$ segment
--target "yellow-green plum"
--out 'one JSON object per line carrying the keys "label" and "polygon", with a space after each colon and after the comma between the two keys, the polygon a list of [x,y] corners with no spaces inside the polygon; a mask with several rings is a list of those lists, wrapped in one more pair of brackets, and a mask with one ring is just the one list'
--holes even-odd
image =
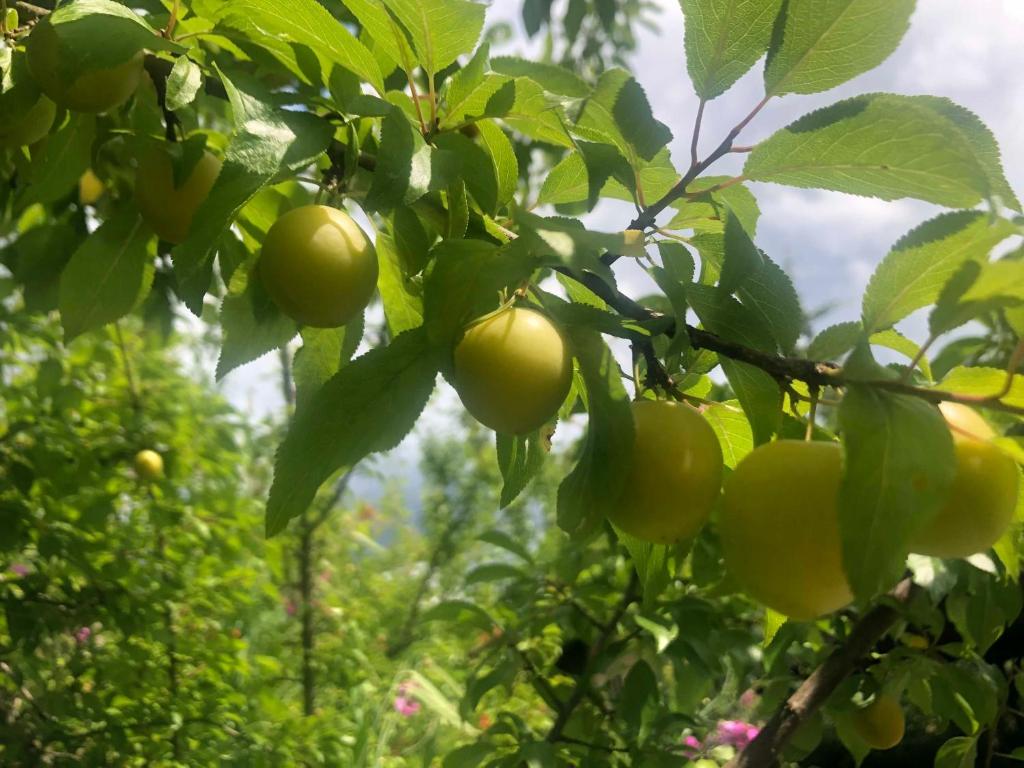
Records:
{"label": "yellow-green plum", "polygon": [[1006,531],[1012,522],[1018,501],[1020,472],[1013,458],[992,442],[996,435],[985,419],[968,406],[956,403],[942,403],[940,408],[952,432],[956,463],[956,469],[947,499],[933,520],[915,533],[911,541],[911,552],[945,558],[962,558],[988,550]]}
{"label": "yellow-green plum", "polygon": [[686,404],[664,401],[639,400],[632,404],[635,433],[632,463],[622,496],[609,517],[614,524],[633,536],[656,544],[670,544],[693,536],[707,520],[719,495],[723,471],[723,456],[716,434],[701,414]]}
{"label": "yellow-green plum", "polygon": [[345,211],[322,205],[308,205],[288,211],[272,225],[264,241],[260,263],[261,279],[269,295],[283,312],[303,325],[324,328],[344,325],[366,307],[374,292],[378,274],[378,264],[374,247],[357,223]]}
{"label": "yellow-green plum", "polygon": [[93,113],[106,112],[124,103],[138,87],[143,73],[144,55],[140,50],[130,58],[111,67],[82,70],[74,65],[75,53],[60,37],[50,22],[44,20],[38,23],[28,39],[27,50],[29,67],[33,77],[46,95],[56,103],[74,111]]}
{"label": "yellow-green plum", "polygon": [[811,620],[842,608],[853,599],[843,568],[838,513],[838,494],[842,471],[840,447],[837,443],[781,440],[760,446],[745,457],[726,480],[720,521],[720,533],[727,568],[750,596],[794,620]]}
{"label": "yellow-green plum", "polygon": [[79,199],[82,205],[94,205],[103,195],[106,189],[105,185],[90,167],[83,173],[79,180]]}
{"label": "yellow-green plum", "polygon": [[889,694],[880,693],[866,706],[853,714],[852,721],[854,729],[863,741],[874,750],[887,750],[902,742],[905,730],[905,717],[898,700]]}
{"label": "yellow-green plum", "polygon": [[161,455],[155,451],[150,449],[143,449],[136,454],[134,461],[136,473],[140,479],[147,481],[151,481],[159,479],[163,475],[164,465]]}
{"label": "yellow-green plum", "polygon": [[572,376],[572,359],[567,345],[560,331],[546,316],[532,309],[512,307],[484,317],[469,326],[454,350],[454,383],[464,406],[482,424],[501,433],[525,434],[540,428],[554,416],[568,394]]}
{"label": "yellow-green plum", "polygon": [[143,219],[162,240],[175,244],[183,242],[188,236],[194,216],[199,207],[208,196],[221,169],[221,160],[206,150],[181,185],[175,186],[173,161],[170,156],[156,147],[151,147],[142,153],[138,162],[135,184],[135,199]]}

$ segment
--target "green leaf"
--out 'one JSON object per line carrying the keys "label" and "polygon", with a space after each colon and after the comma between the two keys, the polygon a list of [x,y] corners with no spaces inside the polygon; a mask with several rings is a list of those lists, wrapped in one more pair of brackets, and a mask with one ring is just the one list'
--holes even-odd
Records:
{"label": "green leaf", "polygon": [[568,153],[547,175],[538,196],[538,202],[544,204],[563,204],[586,200],[588,209],[592,209],[605,188],[609,179],[616,178],[625,185],[632,186],[634,182],[629,178],[634,174],[623,155],[612,145],[579,141],[576,145],[577,152]]}
{"label": "green leaf", "polygon": [[603,72],[592,96],[587,101],[578,121],[573,128],[584,138],[591,141],[598,140],[613,144],[631,163],[638,158],[650,161],[672,138],[671,131],[663,124],[655,119],[645,93],[637,81],[626,71],[618,68]]}
{"label": "green leaf", "polygon": [[[752,237],[756,234],[757,225],[760,214],[758,203],[752,192],[745,185],[734,183],[724,189],[704,193],[692,198],[683,198],[671,204],[679,211],[668,224],[667,229],[692,229],[698,232],[722,232],[724,228],[723,208],[728,208],[739,220],[746,232]],[[721,183],[728,181],[730,177],[718,176],[699,177],[688,187],[688,191],[695,194]]]}
{"label": "green leaf", "polygon": [[235,368],[256,359],[273,350],[283,346],[295,336],[298,330],[295,321],[283,314],[271,300],[259,278],[258,262],[254,257],[250,262],[234,271],[220,310],[220,319],[224,334],[222,347],[215,375],[219,380]]}
{"label": "green leaf", "polygon": [[[1005,370],[978,366],[953,368],[936,386],[937,389],[961,395],[988,397],[998,394],[1003,390],[1007,375]],[[1024,376],[1016,375],[1009,390],[1001,399],[1005,404],[1024,408]]]}
{"label": "green leaf", "polygon": [[738,295],[744,305],[751,310],[770,331],[781,351],[786,354],[792,353],[804,328],[804,316],[796,290],[786,272],[766,255],[761,253],[763,264],[743,281],[738,291]]}
{"label": "green leaf", "polygon": [[628,396],[622,384],[617,363],[598,333],[571,325],[565,331],[585,382],[589,422],[578,463],[560,485],[557,497],[557,517],[559,526],[572,536],[583,536],[596,530],[621,495],[630,466],[634,436],[632,416]]}
{"label": "green leaf", "polygon": [[464,106],[469,103],[473,97],[482,88],[490,88],[485,80],[485,76],[490,68],[489,49],[489,44],[485,41],[474,54],[472,58],[447,81],[441,95],[444,103],[445,118],[441,119],[441,125],[446,126],[446,120],[449,115],[459,115]]}
{"label": "green leaf", "polygon": [[443,760],[443,768],[477,768],[488,763],[488,759],[495,753],[490,743],[477,743],[459,747],[446,754]]}
{"label": "green leaf", "polygon": [[310,114],[277,110],[256,96],[238,88],[218,69],[230,101],[235,132],[225,154],[223,166],[208,196],[196,213],[187,239],[172,251],[179,292],[189,309],[198,315],[211,279],[214,246],[231,226],[239,211],[282,170],[296,170],[310,163],[325,150],[333,134],[332,125]]}
{"label": "green leaf", "polygon": [[577,273],[589,271],[603,278],[610,284],[614,285],[614,275],[608,266],[598,258],[605,252],[622,253],[625,247],[625,233],[600,233],[586,230],[578,220],[558,217],[541,217],[520,209],[515,212],[515,220],[519,226],[520,238],[526,247],[539,256],[543,264],[565,266]]}
{"label": "green leaf", "polygon": [[151,247],[152,233],[142,222],[137,211],[130,207],[125,207],[82,242],[61,274],[59,292],[59,305],[66,343],[83,333],[119,319],[139,304],[149,291],[154,276],[154,252]]}
{"label": "green leaf", "polygon": [[807,357],[812,360],[825,361],[836,361],[852,350],[864,337],[864,330],[859,322],[852,321],[841,323],[825,328],[812,340],[807,350]]}
{"label": "green leaf", "polygon": [[879,65],[895,51],[909,27],[910,18],[915,6],[915,0],[787,0],[772,43],[765,69],[765,92],[770,95],[793,93],[808,94],[829,90]]}
{"label": "green leaf", "polygon": [[352,34],[343,24],[332,16],[330,12],[315,0],[290,0],[286,5],[276,0],[233,0],[222,5],[214,20],[225,25],[240,24],[244,30],[251,24],[262,30],[267,37],[280,39],[306,46],[329,61],[351,72],[372,86],[381,95],[385,90],[382,74],[375,58]]}
{"label": "green leaf", "polygon": [[917,358],[917,366],[925,377],[930,380],[932,375],[929,363],[925,356],[919,356],[920,346],[891,328],[874,334],[869,339],[871,345],[884,347],[899,352],[912,361]]}
{"label": "green leaf", "polygon": [[650,666],[644,660],[638,660],[630,669],[625,679],[618,703],[620,712],[625,724],[633,734],[640,734],[639,743],[644,742],[645,728],[657,714],[659,699],[658,680]]}
{"label": "green leaf", "polygon": [[486,583],[508,579],[525,579],[529,577],[524,570],[507,563],[494,562],[482,564],[474,568],[466,575],[465,586],[470,586],[481,583]]}
{"label": "green leaf", "polygon": [[714,403],[703,410],[703,415],[715,432],[721,446],[725,465],[732,470],[754,447],[753,436],[750,424],[743,412],[732,403]]}
{"label": "green leaf", "polygon": [[671,563],[673,547],[654,544],[637,538],[618,528],[613,526],[617,537],[629,553],[638,577],[644,604],[649,607],[655,605],[658,598],[671,582]]}
{"label": "green leaf", "polygon": [[453,179],[458,170],[458,156],[443,150],[437,150],[426,144],[421,133],[401,110],[395,108],[382,120],[382,134],[377,166],[374,172],[373,183],[366,201],[366,208],[377,211],[388,211],[400,205],[409,205],[429,192],[444,189]]}
{"label": "green leaf", "polygon": [[[937,106],[935,99],[872,93],[843,101],[805,116],[762,142],[748,155],[743,174],[750,180],[786,184],[797,187],[825,189],[892,200],[909,197],[952,207],[973,207],[991,192],[988,172],[974,145],[951,117]],[[950,111],[962,109],[946,101]]]}
{"label": "green leaf", "polygon": [[423,319],[423,300],[418,287],[404,277],[397,252],[392,239],[383,233],[379,233],[376,240],[376,247],[380,269],[378,276],[378,287],[390,333],[394,336],[422,325]]}
{"label": "green leaf", "polygon": [[503,480],[503,485],[499,502],[502,509],[511,505],[540,470],[544,463],[549,449],[546,444],[547,439],[541,430],[528,435],[515,436],[496,432],[496,447],[498,463]]}
{"label": "green leaf", "polygon": [[965,262],[943,291],[929,319],[929,331],[935,335],[950,331],[971,320],[998,309],[1017,307],[1024,304],[1024,261],[1014,261],[1005,259],[992,263]]}
{"label": "green leaf", "polygon": [[575,98],[587,97],[591,90],[586,82],[569,69],[559,65],[509,56],[503,56],[491,59],[491,67],[494,72],[513,77],[528,77],[537,83],[546,91]]}
{"label": "green leaf", "polygon": [[916,310],[935,302],[944,286],[966,261],[984,261],[994,247],[1013,233],[1012,225],[1004,219],[993,219],[981,211],[958,211],[943,214],[917,227],[899,241],[874,271],[863,298],[862,315],[864,327],[871,333],[891,326]]}
{"label": "green leaf", "polygon": [[475,48],[483,27],[486,6],[470,0],[384,0],[385,4],[400,22],[409,36],[420,63],[430,78],[454,62],[458,56],[468,53]]}
{"label": "green leaf", "polygon": [[935,715],[952,720],[965,734],[976,735],[982,729],[996,720],[999,710],[999,681],[1003,679],[994,669],[979,661],[962,660],[953,664],[942,664],[931,680]]}
{"label": "green leaf", "polygon": [[492,529],[479,536],[479,540],[496,546],[514,554],[530,565],[534,563],[533,559],[526,548],[517,540],[507,533],[497,529]]}
{"label": "green leaf", "polygon": [[934,768],[974,768],[977,760],[977,737],[955,737],[946,741],[939,749],[935,757]]}
{"label": "green leaf", "polygon": [[43,203],[52,203],[69,193],[77,184],[82,174],[90,167],[92,158],[92,146],[95,136],[95,116],[87,114],[73,114],[65,124],[48,138],[41,157],[35,161],[28,195],[32,200]]}
{"label": "green leaf", "polygon": [[479,140],[491,159],[497,184],[496,209],[499,209],[512,201],[518,185],[519,173],[518,162],[511,142],[505,133],[497,124],[490,120],[486,120],[476,123],[477,127],[480,132]]}
{"label": "green leaf", "polygon": [[113,67],[126,61],[141,50],[185,52],[183,47],[161,36],[140,16],[121,3],[110,0],[77,0],[64,4],[48,16],[43,24],[54,32],[62,51],[57,64],[59,74],[69,83],[84,71]]}
{"label": "green leaf", "polygon": [[438,369],[437,356],[428,344],[423,330],[417,329],[396,337],[389,346],[376,348],[344,367],[310,398],[306,407],[298,409],[277,456],[266,516],[267,535],[274,535],[282,530],[290,519],[302,513],[313,499],[319,486],[337,470],[351,467],[368,455],[395,447],[412,428],[433,390]]}
{"label": "green leaf", "polygon": [[434,265],[425,283],[424,298],[424,320],[430,342],[440,348],[450,349],[461,335],[466,324],[497,307],[497,297],[500,290],[527,277],[536,266],[536,258],[515,244],[500,249],[490,243],[477,240],[444,241],[432,250]]}
{"label": "green leaf", "polygon": [[761,269],[765,262],[765,257],[752,240],[737,217],[726,207],[724,211],[723,254],[724,258],[719,279],[719,288],[728,293],[734,293],[747,278]]}
{"label": "green leaf", "polygon": [[839,421],[844,448],[844,473],[839,496],[839,512],[844,568],[855,596],[868,600],[892,586],[902,573],[912,534],[935,516],[944,500],[955,470],[952,440],[946,423],[938,409],[919,398],[888,394],[863,385],[850,385],[839,409]]}
{"label": "green leaf", "polygon": [[297,403],[301,405],[332,377],[350,360],[361,342],[364,331],[364,317],[362,313],[343,327],[325,329],[303,328],[301,332],[303,345],[296,353],[292,364]]}
{"label": "green leaf", "polygon": [[461,164],[461,177],[455,184],[465,183],[465,187],[482,211],[492,215],[497,212],[499,191],[496,167],[486,148],[460,133],[445,133],[436,137],[434,142],[437,147],[458,156]]}
{"label": "green leaf", "polygon": [[776,18],[782,5],[782,0],[679,0],[685,19],[685,46],[688,71],[697,95],[704,100],[711,100],[724,93],[764,55],[768,48]]}
{"label": "green leaf", "polygon": [[422,625],[435,621],[443,621],[472,626],[489,631],[497,624],[484,609],[472,602],[465,600],[449,600],[434,605],[422,613],[419,620]]}
{"label": "green leaf", "polygon": [[1021,591],[1015,580],[995,580],[973,569],[968,578],[969,590],[959,591],[948,596],[946,603],[947,614],[963,638],[976,649],[979,654],[985,654],[1020,612],[1022,596]]}
{"label": "green leaf", "polygon": [[172,111],[184,108],[193,101],[202,83],[202,75],[199,66],[186,56],[180,56],[176,61],[166,82],[166,107]]}

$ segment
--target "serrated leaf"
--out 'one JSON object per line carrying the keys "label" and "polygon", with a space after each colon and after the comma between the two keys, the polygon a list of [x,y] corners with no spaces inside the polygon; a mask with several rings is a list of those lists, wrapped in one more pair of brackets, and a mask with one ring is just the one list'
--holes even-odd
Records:
{"label": "serrated leaf", "polygon": [[75,252],[61,274],[59,292],[59,306],[66,343],[85,332],[114,321],[130,312],[149,292],[154,273],[154,252],[151,246],[153,236],[133,207],[125,207],[84,240]]}
{"label": "serrated leaf", "polygon": [[815,93],[831,89],[879,65],[895,51],[909,27],[910,16],[915,6],[915,0],[787,0],[773,39],[765,70],[766,93],[772,95]]}
{"label": "serrated leaf", "polygon": [[511,56],[502,56],[491,59],[491,66],[494,72],[513,77],[529,77],[547,91],[575,98],[587,97],[591,90],[588,84],[568,68],[555,64],[529,60]]}
{"label": "serrated leaf", "polygon": [[593,93],[587,101],[574,130],[581,132],[581,137],[592,141],[601,139],[616,146],[623,155],[632,162],[638,157],[649,161],[672,139],[671,131],[663,124],[654,118],[650,104],[641,86],[629,73],[621,69],[610,69],[603,73]]}
{"label": "serrated leaf", "polygon": [[308,327],[301,330],[303,345],[295,354],[292,365],[292,373],[295,384],[297,404],[302,404],[344,366],[349,362],[361,342],[364,331],[364,314],[359,314],[345,326],[338,328],[321,329]]}
{"label": "serrated leaf", "polygon": [[965,262],[944,289],[929,319],[929,331],[935,335],[950,331],[971,320],[998,309],[1011,308],[1024,305],[1024,261],[1004,260],[991,263]]}
{"label": "serrated leaf", "polygon": [[459,156],[443,150],[436,149],[426,144],[421,133],[401,110],[395,109],[383,118],[380,148],[372,186],[366,200],[367,209],[378,211],[388,211],[400,205],[410,205],[429,192],[444,189],[455,177],[459,169]]}
{"label": "serrated leaf", "polygon": [[758,203],[752,192],[744,184],[732,184],[724,189],[699,194],[704,190],[729,180],[727,176],[710,176],[697,178],[687,189],[697,196],[683,198],[671,204],[679,211],[665,227],[669,229],[692,229],[697,232],[722,232],[724,227],[723,208],[727,206],[737,218],[751,237],[755,236],[760,213]]}
{"label": "serrated leaf", "polygon": [[673,547],[655,544],[637,538],[618,528],[613,526],[618,540],[628,551],[638,578],[644,605],[649,607],[655,605],[658,597],[667,587],[671,581],[670,563]]}
{"label": "serrated leaf", "polygon": [[[971,208],[991,192],[988,172],[973,145],[953,120],[936,106],[935,99],[884,94],[871,94],[850,99],[811,113],[763,141],[750,153],[744,168],[745,178],[806,188],[817,188],[893,200],[909,197],[951,207]],[[948,101],[949,109],[962,109]]]}
{"label": "serrated leaf", "polygon": [[510,579],[525,579],[529,578],[526,572],[515,566],[505,563],[496,562],[482,564],[474,568],[466,575],[465,582],[466,586]]}
{"label": "serrated leaf", "polygon": [[929,363],[926,357],[919,356],[920,346],[891,328],[874,334],[868,339],[872,345],[884,347],[899,352],[912,361],[917,358],[917,366],[925,377],[930,380],[932,375]]}
{"label": "serrated leaf", "polygon": [[302,513],[313,499],[320,485],[337,470],[351,467],[368,455],[395,447],[412,428],[433,390],[438,369],[437,354],[427,342],[425,331],[417,329],[396,337],[389,346],[373,349],[343,368],[310,398],[306,407],[298,408],[276,458],[274,479],[267,507],[266,524],[268,536],[280,532],[290,519]]}
{"label": "serrated leaf", "polygon": [[877,267],[864,294],[862,312],[864,327],[871,333],[891,326],[914,311],[935,302],[948,281],[966,261],[983,261],[997,244],[1013,233],[1010,223],[1002,219],[991,219],[987,214],[977,211],[958,211],[943,214],[917,227],[901,239]]}
{"label": "serrated leaf", "polygon": [[511,201],[517,189],[519,176],[518,160],[511,142],[503,130],[495,122],[488,120],[477,122],[477,127],[480,132],[480,141],[491,159],[497,184],[496,209],[500,209]]}
{"label": "serrated leaf", "polygon": [[743,281],[738,290],[738,295],[743,304],[756,314],[759,321],[766,325],[783,353],[789,354],[793,351],[804,327],[804,316],[796,290],[786,272],[766,255],[761,253],[763,264]]}
{"label": "serrated leaf", "polygon": [[625,233],[603,233],[586,230],[579,220],[559,217],[541,217],[520,209],[515,212],[515,219],[520,231],[520,241],[540,258],[542,264],[565,266],[577,273],[589,271],[603,278],[610,284],[614,285],[614,275],[609,266],[598,258],[605,252],[622,253],[625,247]]}
{"label": "serrated leaf", "polygon": [[912,534],[935,516],[943,502],[955,471],[955,461],[951,436],[941,413],[932,405],[918,398],[885,393],[866,386],[850,385],[839,409],[839,421],[844,449],[844,473],[839,494],[839,513],[844,569],[854,594],[863,599],[871,599],[893,585],[902,573]]}
{"label": "serrated leaf", "polygon": [[334,18],[328,10],[314,0],[290,0],[286,5],[276,0],[232,0],[222,4],[215,19],[219,23],[230,25],[237,20],[243,29],[252,24],[269,36],[306,46],[329,61],[351,72],[374,87],[382,95],[385,90],[380,68],[373,56],[340,21]]}
{"label": "serrated leaf", "polygon": [[294,337],[298,331],[295,321],[283,314],[269,297],[260,279],[256,259],[252,259],[249,263],[234,271],[220,310],[220,319],[224,334],[223,343],[216,371],[216,379],[221,379],[232,370],[284,345]]}
{"label": "serrated leaf", "polygon": [[424,298],[424,320],[431,343],[441,348],[450,348],[461,335],[466,324],[497,307],[498,291],[528,276],[536,266],[536,258],[517,245],[518,241],[500,249],[493,244],[477,240],[456,241],[444,241],[433,249],[434,266],[425,283]]}
{"label": "serrated leaf", "polygon": [[180,109],[192,103],[202,83],[202,74],[199,66],[186,56],[180,56],[176,60],[166,83],[166,107],[172,111]]}
{"label": "serrated leaf", "polygon": [[719,288],[728,293],[734,293],[747,278],[759,271],[765,262],[765,257],[757,247],[736,216],[726,207],[723,212],[725,216],[723,236],[723,262],[719,279]]}
{"label": "serrated leaf", "polygon": [[974,768],[977,760],[977,738],[971,737],[955,737],[946,741],[939,749],[935,757],[934,768]]}
{"label": "serrated leaf", "polygon": [[430,78],[455,61],[459,55],[468,53],[475,48],[483,27],[486,7],[470,0],[384,0],[385,4],[398,20],[408,34],[420,63]]}
{"label": "serrated leaf", "polygon": [[593,208],[610,178],[616,178],[624,184],[632,185],[632,171],[627,161],[614,146],[581,141],[576,144],[577,151],[569,153],[547,174],[538,197],[538,202],[542,204],[564,204],[586,200],[588,210]]}
{"label": "serrated leaf", "polygon": [[235,131],[226,151],[223,166],[208,196],[196,213],[187,239],[172,250],[175,274],[178,280],[179,292],[189,309],[198,315],[211,279],[214,248],[241,209],[282,170],[294,170],[308,164],[326,149],[333,134],[333,126],[310,114],[277,110],[264,101],[261,96],[240,89],[222,72],[217,70],[230,100]]}
{"label": "serrated leaf", "polygon": [[855,348],[864,337],[864,331],[859,322],[852,321],[841,323],[825,328],[812,340],[807,350],[807,357],[812,360],[825,361],[836,361]]}
{"label": "serrated leaf", "polygon": [[[464,184],[466,190],[483,212],[493,215],[497,212],[499,191],[496,167],[486,149],[461,133],[444,133],[434,139],[435,146],[459,156],[461,165],[460,177],[453,185]],[[465,233],[464,225],[461,234]]]}
{"label": "serrated leaf", "polygon": [[[936,386],[937,389],[963,395],[982,397],[993,396],[1002,392],[1005,385],[1007,374],[1005,370],[978,366],[974,367],[961,366],[952,369]],[[1019,374],[1014,377],[1009,390],[1000,400],[1007,405],[1024,408],[1024,375]]]}
{"label": "serrated leaf", "polygon": [[420,615],[419,622],[423,624],[435,621],[443,621],[472,626],[489,631],[495,626],[495,622],[483,608],[467,600],[448,600],[437,604],[427,609]]}
{"label": "serrated leaf", "polygon": [[441,121],[441,126],[446,126],[447,116],[452,115],[461,115],[463,107],[472,99],[474,95],[481,87],[485,87],[485,76],[490,68],[489,51],[489,45],[486,41],[478,49],[470,60],[453,75],[442,92],[445,108],[445,116]]}
{"label": "serrated leaf", "polygon": [[496,449],[498,464],[503,480],[503,485],[499,502],[502,509],[511,505],[541,469],[547,456],[548,448],[542,430],[528,435],[512,435],[496,432]]}
{"label": "serrated leaf", "polygon": [[380,268],[378,276],[378,288],[390,332],[394,336],[422,325],[423,319],[423,301],[418,288],[404,277],[397,251],[391,238],[381,232],[376,238],[376,247]]}
{"label": "serrated leaf", "polygon": [[622,384],[617,363],[598,333],[572,326],[564,329],[585,381],[589,419],[579,461],[559,487],[557,498],[557,517],[559,526],[572,536],[584,536],[596,530],[621,495],[630,466],[634,436],[632,415],[627,394]]}
{"label": "serrated leaf", "polygon": [[754,445],[752,432],[750,424],[743,412],[733,404],[715,403],[703,410],[702,414],[714,430],[721,446],[725,465],[732,469],[749,453],[753,450]]}
{"label": "serrated leaf", "polygon": [[76,187],[81,176],[91,165],[96,120],[94,115],[73,113],[64,125],[48,137],[45,147],[39,159],[35,160],[28,195],[32,200],[43,203],[55,202]]}
{"label": "serrated leaf", "polygon": [[707,100],[713,99],[726,91],[762,57],[768,48],[776,18],[782,5],[782,0],[679,0],[685,19],[685,46],[688,71],[698,97]]}

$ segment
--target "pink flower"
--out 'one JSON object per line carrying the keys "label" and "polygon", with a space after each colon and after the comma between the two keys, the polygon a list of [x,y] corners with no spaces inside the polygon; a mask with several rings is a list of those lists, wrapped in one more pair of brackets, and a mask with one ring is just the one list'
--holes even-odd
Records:
{"label": "pink flower", "polygon": [[18,576],[24,576],[28,574],[29,570],[28,566],[20,563],[17,563],[10,565],[8,570]]}
{"label": "pink flower", "polygon": [[91,636],[92,632],[91,628],[87,626],[83,626],[75,632],[74,637],[79,644],[83,644],[88,641]]}
{"label": "pink flower", "polygon": [[700,753],[702,749],[702,743],[698,738],[691,734],[684,738],[683,743],[685,747],[683,755],[690,759],[696,758]]}
{"label": "pink flower", "polygon": [[760,697],[756,691],[751,688],[744,691],[739,700],[741,706],[747,709],[753,709],[758,704]]}
{"label": "pink flower", "polygon": [[403,695],[395,696],[394,703],[394,707],[396,711],[404,717],[410,717],[418,713],[421,706],[419,702]]}
{"label": "pink flower", "polygon": [[716,738],[720,743],[731,745],[738,749],[743,749],[759,734],[759,728],[751,724],[736,720],[725,720],[718,723]]}

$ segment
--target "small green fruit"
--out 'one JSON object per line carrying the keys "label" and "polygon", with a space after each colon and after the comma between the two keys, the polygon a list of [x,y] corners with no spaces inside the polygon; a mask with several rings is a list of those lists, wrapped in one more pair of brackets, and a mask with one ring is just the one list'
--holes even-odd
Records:
{"label": "small green fruit", "polygon": [[163,477],[164,463],[160,454],[150,449],[145,449],[138,452],[135,457],[135,469],[139,478],[146,481],[153,481]]}
{"label": "small green fruit", "polygon": [[195,213],[208,196],[221,169],[221,160],[205,151],[181,186],[175,186],[173,160],[160,149],[153,147],[144,152],[139,159],[136,175],[135,198],[142,218],[162,240],[177,245],[187,239]]}

